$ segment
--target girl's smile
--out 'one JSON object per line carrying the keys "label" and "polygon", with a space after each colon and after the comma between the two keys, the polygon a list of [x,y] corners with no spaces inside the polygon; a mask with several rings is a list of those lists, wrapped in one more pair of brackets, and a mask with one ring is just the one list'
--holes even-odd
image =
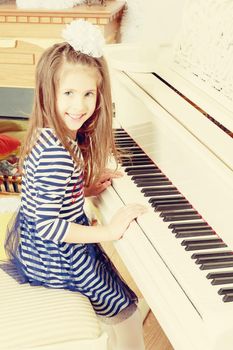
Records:
{"label": "girl's smile", "polygon": [[73,120],[80,120],[84,117],[85,117],[86,114],[76,115],[71,115],[73,114],[66,113],[67,116]]}
{"label": "girl's smile", "polygon": [[84,66],[78,64],[64,63],[60,72],[59,81],[57,92],[57,108],[60,116],[64,121],[69,130],[73,132],[73,137],[75,138],[77,131],[83,124],[87,120],[91,117],[95,110],[97,97],[97,83],[98,75],[95,69]]}

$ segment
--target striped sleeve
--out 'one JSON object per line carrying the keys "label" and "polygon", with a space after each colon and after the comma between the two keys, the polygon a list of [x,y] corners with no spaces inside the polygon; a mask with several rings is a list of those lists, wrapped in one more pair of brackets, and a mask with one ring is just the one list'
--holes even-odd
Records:
{"label": "striped sleeve", "polygon": [[58,217],[62,206],[65,193],[73,171],[73,163],[71,158],[67,151],[63,148],[58,146],[52,146],[42,151],[35,176],[35,184],[37,195],[35,199],[36,205],[36,229],[41,238],[45,240],[50,240],[56,242],[62,242],[70,224],[69,222]]}

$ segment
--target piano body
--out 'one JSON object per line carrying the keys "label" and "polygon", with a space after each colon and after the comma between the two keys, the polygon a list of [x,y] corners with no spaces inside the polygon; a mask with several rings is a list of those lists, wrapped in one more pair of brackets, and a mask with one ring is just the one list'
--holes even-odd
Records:
{"label": "piano body", "polygon": [[123,238],[115,244],[116,249],[172,344],[175,350],[233,350],[233,232],[232,228],[233,212],[233,98],[232,35],[230,40],[229,30],[233,28],[232,22],[233,6],[227,2],[209,0],[204,2],[197,1],[188,3],[184,17],[184,25],[178,38],[172,49],[161,49],[151,72],[133,72],[129,69],[112,69],[112,80],[116,113],[115,122],[117,143],[133,154],[131,160],[125,158],[121,167],[124,177],[113,181],[112,187],[105,191],[95,202],[103,222],[107,222],[116,210],[124,204],[135,202],[145,203],[149,211],[132,223]]}

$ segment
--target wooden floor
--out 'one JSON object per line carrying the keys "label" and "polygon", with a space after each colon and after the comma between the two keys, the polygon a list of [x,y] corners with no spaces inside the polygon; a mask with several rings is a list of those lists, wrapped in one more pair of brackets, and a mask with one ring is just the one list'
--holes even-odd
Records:
{"label": "wooden floor", "polygon": [[166,336],[152,312],[150,311],[144,323],[143,329],[144,333],[144,338],[146,350],[173,350],[173,348],[171,344]]}
{"label": "wooden floor", "polygon": [[[144,333],[144,337],[146,350],[173,350],[172,346],[158,322],[152,312],[150,311],[144,322],[143,329]],[[112,244],[109,242],[103,245],[103,247],[122,276],[129,286],[132,288],[139,298],[142,297],[140,291],[136,285],[115,249]]]}

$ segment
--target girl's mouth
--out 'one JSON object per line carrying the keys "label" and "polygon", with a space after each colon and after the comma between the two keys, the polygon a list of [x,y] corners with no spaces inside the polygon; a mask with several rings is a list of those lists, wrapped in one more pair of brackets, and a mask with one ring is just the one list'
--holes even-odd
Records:
{"label": "girl's mouth", "polygon": [[68,116],[73,120],[78,120],[82,119],[82,118],[85,114],[86,113],[77,115],[74,114],[71,114],[67,113],[67,117]]}

